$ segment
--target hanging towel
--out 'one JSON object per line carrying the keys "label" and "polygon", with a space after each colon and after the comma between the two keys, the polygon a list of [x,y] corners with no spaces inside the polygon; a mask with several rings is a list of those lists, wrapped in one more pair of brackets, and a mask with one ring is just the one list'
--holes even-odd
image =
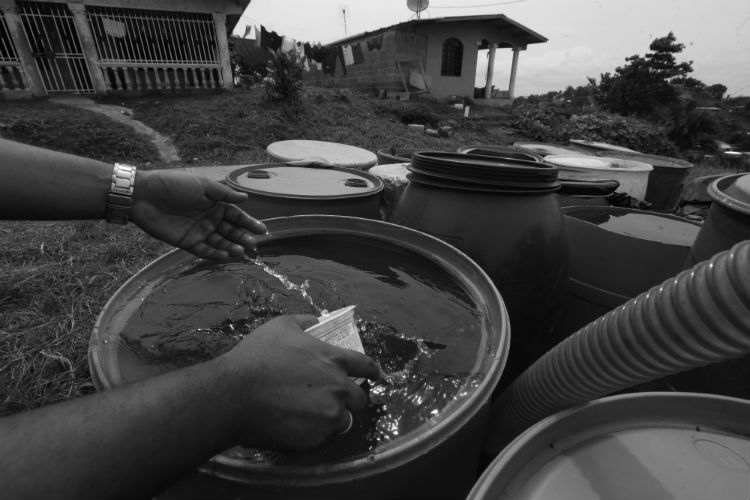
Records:
{"label": "hanging towel", "polygon": [[343,47],[342,45],[343,57],[343,61],[345,66],[349,66],[354,64],[354,58],[352,48],[350,45],[344,45]]}
{"label": "hanging towel", "polygon": [[282,38],[276,32],[272,31],[269,32],[264,26],[261,26],[261,47],[270,49],[274,51],[280,48],[282,44]]}
{"label": "hanging towel", "polygon": [[126,34],[126,25],[122,22],[106,17],[102,17],[102,22],[105,33],[109,36],[115,38],[125,38]]}
{"label": "hanging towel", "polygon": [[353,60],[353,64],[357,65],[358,64],[362,64],[364,61],[364,56],[361,45],[360,44],[359,44],[352,45]]}
{"label": "hanging towel", "polygon": [[282,39],[281,49],[283,53],[287,54],[295,50],[295,40],[285,36],[283,36]]}

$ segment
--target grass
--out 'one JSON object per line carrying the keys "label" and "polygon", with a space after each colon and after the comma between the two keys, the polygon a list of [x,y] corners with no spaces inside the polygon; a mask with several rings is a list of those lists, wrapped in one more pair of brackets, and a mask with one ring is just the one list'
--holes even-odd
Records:
{"label": "grass", "polygon": [[[306,90],[299,105],[264,104],[258,91],[239,91],[190,96],[131,98],[110,97],[106,99],[134,109],[135,117],[173,140],[184,162],[168,165],[159,162],[157,152],[150,142],[130,129],[91,112],[52,104],[46,101],[0,102],[0,136],[44,147],[103,160],[132,162],[145,167],[266,163],[265,147],[272,142],[287,139],[310,139],[344,143],[368,149],[421,147],[450,150],[466,145],[486,143],[505,144],[526,139],[513,130],[514,116],[501,109],[472,106],[472,118],[464,119],[461,112],[444,103],[382,101],[358,93],[325,89]],[[87,347],[91,329],[104,303],[126,279],[170,247],[141,233],[137,228],[112,226],[99,222],[0,222],[0,415],[7,415],[93,391],[87,361]],[[408,122],[455,125],[455,135],[444,138],[429,137],[406,126]],[[697,176],[714,169],[729,173],[721,164],[698,164],[689,175]]]}

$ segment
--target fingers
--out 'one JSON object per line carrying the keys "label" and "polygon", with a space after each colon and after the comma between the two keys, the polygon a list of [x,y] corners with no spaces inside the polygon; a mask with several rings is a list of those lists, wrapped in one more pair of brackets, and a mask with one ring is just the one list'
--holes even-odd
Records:
{"label": "fingers", "polygon": [[334,359],[337,364],[343,368],[350,377],[365,377],[374,380],[378,379],[380,375],[380,368],[377,362],[370,357],[353,350],[340,348],[331,346],[335,350]]}
{"label": "fingers", "polygon": [[220,201],[230,203],[239,203],[247,200],[247,194],[239,192],[219,182],[205,178],[201,178],[206,196],[213,201]]}
{"label": "fingers", "polygon": [[268,234],[268,230],[264,223],[252,217],[238,207],[233,205],[227,205],[225,208],[224,220],[237,227],[246,229],[258,235]]}
{"label": "fingers", "polygon": [[359,387],[356,383],[349,379],[345,387],[345,391],[342,396],[345,406],[356,412],[362,411],[367,407],[368,399],[363,389]]}
{"label": "fingers", "polygon": [[189,248],[183,248],[186,250],[201,258],[209,260],[216,260],[221,261],[230,259],[230,255],[227,251],[214,248],[204,242],[200,242]]}

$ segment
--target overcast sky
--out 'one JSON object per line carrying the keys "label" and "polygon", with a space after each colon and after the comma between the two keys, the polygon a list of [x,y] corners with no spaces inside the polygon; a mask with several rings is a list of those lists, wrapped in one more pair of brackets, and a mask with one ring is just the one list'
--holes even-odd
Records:
{"label": "overcast sky", "polygon": [[[729,95],[750,95],[750,0],[520,0],[501,2],[489,0],[432,0],[423,17],[442,17],[501,13],[549,39],[548,43],[531,45],[520,55],[516,89],[517,96],[541,93],[586,84],[587,75],[599,79],[601,73],[611,72],[630,55],[647,53],[651,40],[673,31],[678,41],[687,45],[677,61],[693,61],[693,76],[707,84],[722,83],[727,86]],[[346,36],[340,7],[347,6],[347,31],[349,35],[377,29],[409,20],[414,14],[406,8],[406,0],[253,0],[234,31],[241,32],[247,22],[264,25],[270,29],[298,40],[329,42]],[[510,50],[498,50],[494,83],[498,88],[505,89],[510,71]],[[485,68],[479,67],[480,81]],[[480,64],[486,65],[486,58],[480,58]]]}

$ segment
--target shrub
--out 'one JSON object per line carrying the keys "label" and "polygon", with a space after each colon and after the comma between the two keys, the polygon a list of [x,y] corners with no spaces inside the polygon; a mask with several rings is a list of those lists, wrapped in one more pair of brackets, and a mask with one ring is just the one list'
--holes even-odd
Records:
{"label": "shrub", "polygon": [[272,101],[283,100],[296,100],[303,86],[303,72],[304,68],[302,63],[297,55],[294,51],[287,53],[278,50],[274,52],[271,60],[267,65],[268,74],[263,80],[264,87],[267,99]]}

